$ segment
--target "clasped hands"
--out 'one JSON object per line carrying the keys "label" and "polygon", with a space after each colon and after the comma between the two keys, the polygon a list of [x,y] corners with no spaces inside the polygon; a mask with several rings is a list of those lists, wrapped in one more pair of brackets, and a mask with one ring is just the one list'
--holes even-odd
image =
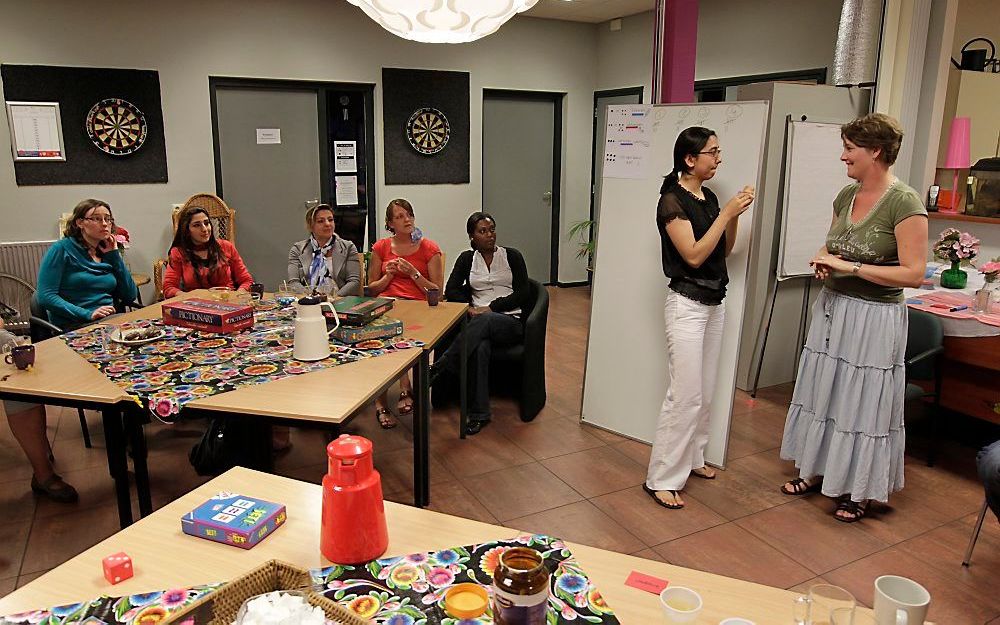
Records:
{"label": "clasped hands", "polygon": [[851,273],[854,267],[853,263],[842,258],[842,256],[828,253],[822,253],[816,255],[809,263],[814,270],[816,279],[825,280],[833,272]]}
{"label": "clasped hands", "polygon": [[418,273],[415,267],[405,259],[401,258],[396,258],[386,262],[385,269],[386,272],[394,275],[404,275],[413,278]]}

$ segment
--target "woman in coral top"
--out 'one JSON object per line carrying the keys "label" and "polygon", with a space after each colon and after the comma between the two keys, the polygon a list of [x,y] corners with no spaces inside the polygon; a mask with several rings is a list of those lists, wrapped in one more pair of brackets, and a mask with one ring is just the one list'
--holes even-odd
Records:
{"label": "woman in coral top", "polygon": [[215,239],[210,217],[205,209],[198,207],[188,207],[181,212],[163,279],[163,292],[165,297],[169,298],[183,292],[214,287],[228,287],[235,290],[249,291],[253,279],[234,245],[228,241]]}
{"label": "woman in coral top", "polygon": [[[369,265],[368,288],[371,295],[389,296],[404,299],[426,300],[427,289],[440,289],[443,282],[443,260],[439,246],[430,239],[424,238],[416,227],[413,207],[406,199],[394,199],[386,206],[385,227],[393,236],[377,241],[373,246]],[[398,402],[399,415],[411,414],[413,410],[412,388],[408,375],[403,375],[400,381],[401,390]],[[377,419],[382,428],[390,429],[399,423],[386,407],[387,398],[385,393],[375,401]]]}

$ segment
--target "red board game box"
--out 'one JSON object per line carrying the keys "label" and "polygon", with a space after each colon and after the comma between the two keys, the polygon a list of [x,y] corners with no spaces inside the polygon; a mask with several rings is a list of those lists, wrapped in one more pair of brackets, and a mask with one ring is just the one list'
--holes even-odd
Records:
{"label": "red board game box", "polygon": [[223,333],[232,333],[251,327],[254,322],[253,308],[251,304],[246,304],[206,300],[202,299],[189,299],[182,301],[162,304],[162,319],[165,324],[186,327],[208,332]]}

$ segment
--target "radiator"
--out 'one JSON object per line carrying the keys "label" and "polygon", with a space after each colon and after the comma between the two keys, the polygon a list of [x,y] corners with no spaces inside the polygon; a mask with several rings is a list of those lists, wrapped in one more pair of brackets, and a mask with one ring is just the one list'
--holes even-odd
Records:
{"label": "radiator", "polygon": [[0,242],[0,300],[18,311],[20,316],[16,323],[11,324],[14,330],[21,330],[27,328],[27,322],[30,316],[30,298],[36,287],[40,263],[44,255],[54,241],[35,241],[31,242]]}

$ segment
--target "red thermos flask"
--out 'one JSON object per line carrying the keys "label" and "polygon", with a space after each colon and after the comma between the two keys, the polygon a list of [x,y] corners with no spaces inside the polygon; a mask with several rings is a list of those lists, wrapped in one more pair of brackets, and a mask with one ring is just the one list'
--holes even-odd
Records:
{"label": "red thermos flask", "polygon": [[330,561],[342,564],[355,564],[370,561],[382,555],[387,549],[388,541],[380,474],[374,469],[372,443],[367,438],[345,434],[330,443],[327,448],[328,458],[328,474],[323,477],[323,501],[321,527],[321,552]]}

